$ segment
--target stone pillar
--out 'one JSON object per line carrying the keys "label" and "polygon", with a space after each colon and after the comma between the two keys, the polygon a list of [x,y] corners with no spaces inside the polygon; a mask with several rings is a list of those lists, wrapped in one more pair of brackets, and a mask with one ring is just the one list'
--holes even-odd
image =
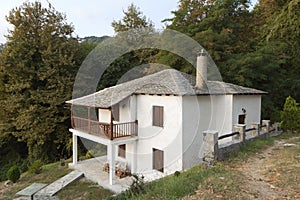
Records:
{"label": "stone pillar", "polygon": [[73,156],[73,165],[77,164],[78,154],[78,149],[77,145],[78,147],[78,143],[77,139],[78,141],[78,136],[73,133],[72,138]]}
{"label": "stone pillar", "polygon": [[246,140],[246,136],[245,138],[246,134],[245,135],[246,124],[236,124],[238,125],[234,125],[234,132],[239,132],[240,134],[235,136],[234,138],[237,140],[239,141],[237,142],[243,142],[243,144]]}
{"label": "stone pillar", "polygon": [[262,126],[265,126],[263,127],[262,128],[262,132],[267,133],[269,132],[270,128],[270,120],[262,120]]}
{"label": "stone pillar", "polygon": [[114,184],[115,174],[115,145],[113,144],[108,144],[108,150],[109,154],[108,154],[109,156],[108,158],[109,162],[109,184],[112,185]]}
{"label": "stone pillar", "polygon": [[251,128],[255,128],[255,130],[252,130],[251,133],[252,137],[257,137],[259,134],[259,123],[255,123],[250,125]]}
{"label": "stone pillar", "polygon": [[273,124],[273,129],[274,127],[276,133],[277,132],[279,131],[279,123],[277,122]]}
{"label": "stone pillar", "polygon": [[214,165],[214,160],[216,159],[218,150],[218,132],[213,130],[208,130],[203,132],[203,161],[209,164],[210,165]]}

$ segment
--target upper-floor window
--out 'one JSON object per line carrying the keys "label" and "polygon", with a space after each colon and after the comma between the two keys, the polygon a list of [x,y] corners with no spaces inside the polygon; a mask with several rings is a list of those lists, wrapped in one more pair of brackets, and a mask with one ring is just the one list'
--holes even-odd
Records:
{"label": "upper-floor window", "polygon": [[164,111],[162,106],[153,106],[153,126],[156,126],[163,127],[164,115]]}

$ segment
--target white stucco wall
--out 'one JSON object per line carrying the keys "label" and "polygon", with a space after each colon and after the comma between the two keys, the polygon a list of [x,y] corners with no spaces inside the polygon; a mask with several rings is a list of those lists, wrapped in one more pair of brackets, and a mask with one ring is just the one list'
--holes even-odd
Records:
{"label": "white stucco wall", "polygon": [[200,163],[202,157],[203,151],[202,140],[203,142],[202,132],[209,129],[211,118],[212,117],[211,112],[212,107],[209,96],[183,96],[183,111],[182,115],[183,119],[183,130],[182,128],[183,134],[182,138],[183,146],[182,144],[183,158],[183,170],[188,169],[191,167]]}
{"label": "white stucco wall", "polygon": [[110,122],[111,115],[110,110],[106,109],[99,109],[99,122],[107,123],[111,123]]}
{"label": "white stucco wall", "polygon": [[[210,130],[214,130],[219,132],[219,136],[223,134],[230,133],[232,130],[232,95],[212,95],[208,96],[184,96],[183,99],[183,153],[183,168],[187,169],[191,167],[200,163],[203,156],[203,148],[202,143],[203,139],[202,137],[203,131]],[[220,142],[227,142],[226,139]]]}
{"label": "white stucco wall", "polygon": [[[145,95],[139,95],[136,97],[137,103],[137,117],[139,124],[138,132],[139,138],[137,146],[137,171],[140,173],[144,173],[152,170],[153,165],[152,160],[152,154],[153,148],[158,149],[164,151],[164,173],[168,174],[176,171],[177,170],[182,170],[182,123],[181,125],[182,117],[182,97],[178,96],[167,96]],[[164,127],[158,127],[152,126],[152,112],[153,106],[164,106]]]}
{"label": "white stucco wall", "polygon": [[246,128],[250,128],[250,125],[253,123],[260,123],[261,109],[261,96],[259,95],[234,95],[233,98],[233,110],[232,119],[233,125],[238,123],[238,115],[243,114],[242,109],[243,107],[246,111],[246,118],[245,120],[246,124]]}

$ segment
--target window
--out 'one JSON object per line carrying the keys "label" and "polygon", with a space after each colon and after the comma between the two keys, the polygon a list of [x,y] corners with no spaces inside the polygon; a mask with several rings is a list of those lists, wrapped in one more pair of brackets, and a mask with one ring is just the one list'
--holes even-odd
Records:
{"label": "window", "polygon": [[163,115],[164,115],[163,111],[163,107],[161,106],[153,106],[153,126],[156,126],[163,127]]}
{"label": "window", "polygon": [[238,124],[245,124],[245,119],[246,115],[244,114],[242,114],[238,116]]}
{"label": "window", "polygon": [[164,152],[160,150],[153,148],[153,154],[152,158],[153,156],[152,160],[153,164],[153,169],[157,170],[161,172],[164,172]]}
{"label": "window", "polygon": [[126,157],[126,144],[121,144],[123,145],[119,145],[118,148],[118,156],[124,158]]}
{"label": "window", "polygon": [[117,105],[112,106],[112,110],[113,120],[115,121],[119,121],[119,114],[120,116],[119,111],[119,104],[115,104]]}

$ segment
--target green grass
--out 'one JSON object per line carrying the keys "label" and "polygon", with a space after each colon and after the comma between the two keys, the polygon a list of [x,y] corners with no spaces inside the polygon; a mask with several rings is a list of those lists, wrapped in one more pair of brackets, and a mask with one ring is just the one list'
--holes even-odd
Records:
{"label": "green grass", "polygon": [[[213,187],[214,194],[221,196],[225,195],[226,191],[224,188],[226,188],[226,184],[231,183],[231,189],[237,191],[231,196],[233,200],[239,192],[238,182],[239,178],[232,174],[232,170],[228,168],[221,163],[217,163],[214,167],[198,166],[194,167],[187,171],[182,173],[178,176],[172,175],[158,180],[150,183],[145,184],[145,193],[137,195],[130,195],[129,191],[110,199],[175,199],[180,199],[188,195],[193,195],[198,188],[201,183],[201,190],[211,190]],[[213,199],[216,197],[212,195],[207,195],[205,199]],[[227,194],[228,198],[230,196]]]}
{"label": "green grass", "polygon": [[13,199],[17,197],[15,194],[19,191],[32,184],[33,183],[44,183],[48,184],[53,182],[58,179],[72,171],[71,169],[70,169],[66,166],[60,166],[58,162],[42,166],[42,170],[41,173],[37,174],[33,174],[28,172],[23,173],[21,176],[20,180],[12,186],[7,188],[4,187],[4,182],[0,182],[0,191],[1,191],[0,195],[0,199]]}
{"label": "green grass", "polygon": [[261,139],[257,139],[250,142],[248,142],[240,147],[239,151],[236,151],[232,152],[226,160],[228,162],[236,162],[245,160],[245,159],[254,154],[258,152],[259,152],[265,148],[274,144],[275,138],[259,138]]}
{"label": "green grass", "polygon": [[104,188],[99,187],[99,185],[89,181],[84,178],[81,179],[76,181],[72,183],[62,190],[56,195],[59,199],[65,200],[82,199],[86,200],[105,199],[113,194],[108,190],[102,189]]}

